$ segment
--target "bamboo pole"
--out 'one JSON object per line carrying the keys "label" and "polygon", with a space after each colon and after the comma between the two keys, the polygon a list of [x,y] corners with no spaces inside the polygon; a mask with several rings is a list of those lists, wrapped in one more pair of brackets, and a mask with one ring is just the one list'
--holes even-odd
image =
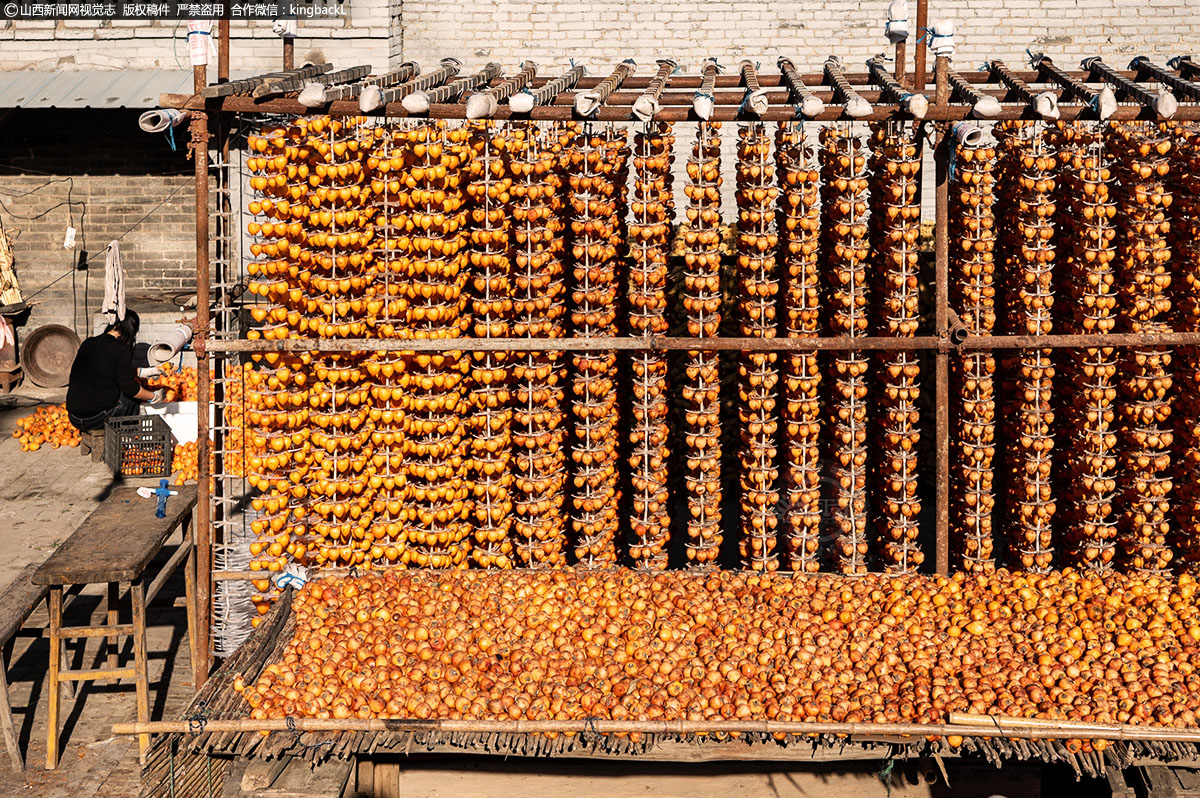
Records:
{"label": "bamboo pole", "polygon": [[[662,337],[562,338],[549,341],[538,339],[454,339],[453,350],[478,352],[493,351],[583,351],[606,350],[639,351],[683,351],[695,349],[702,341],[706,349],[743,351],[874,350],[890,351],[953,348],[969,351],[1016,349],[1034,347],[1045,348],[1173,346],[1200,346],[1200,332],[1174,332],[1160,334],[1126,333],[1101,335],[1082,334],[959,336],[950,342],[936,335],[905,338],[870,336],[861,338],[829,337],[797,339],[765,339],[738,337],[715,339],[696,339],[688,337]],[[208,350],[214,352],[316,352],[363,351],[440,352],[449,349],[445,339],[310,339],[251,340],[207,341]]]}
{"label": "bamboo pole", "polygon": [[[519,734],[573,733],[620,734],[638,733],[688,735],[728,733],[910,737],[1000,737],[1020,739],[1047,739],[1116,740],[1200,743],[1200,730],[1126,725],[1109,725],[951,713],[952,722],[937,724],[848,722],[812,722],[737,720],[707,721],[667,720],[624,720],[588,719],[562,720],[336,719],[307,718],[208,720],[202,725],[203,733],[317,732],[370,733],[434,732],[447,734],[494,733]],[[182,721],[121,722],[111,726],[113,735],[162,734],[198,734],[196,722]]]}

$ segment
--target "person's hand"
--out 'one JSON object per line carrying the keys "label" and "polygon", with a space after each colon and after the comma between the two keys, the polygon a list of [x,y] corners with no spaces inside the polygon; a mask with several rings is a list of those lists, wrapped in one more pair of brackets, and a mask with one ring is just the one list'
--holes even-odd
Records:
{"label": "person's hand", "polygon": [[154,391],[153,395],[149,401],[152,403],[162,403],[165,398],[165,388],[159,388],[158,390]]}

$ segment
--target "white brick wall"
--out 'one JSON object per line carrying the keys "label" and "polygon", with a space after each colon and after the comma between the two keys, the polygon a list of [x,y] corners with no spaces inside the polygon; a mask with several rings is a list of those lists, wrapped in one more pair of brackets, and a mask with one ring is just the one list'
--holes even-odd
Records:
{"label": "white brick wall", "polygon": [[[16,21],[4,28],[0,22],[0,40],[6,41],[0,51],[0,70],[122,68],[145,69],[190,69],[186,39],[186,24],[171,22],[134,23],[116,20],[112,23],[61,21],[57,23]],[[379,71],[387,68],[389,56],[389,14],[387,0],[351,0],[352,17],[348,20],[317,20],[300,22],[301,36],[296,39],[296,56],[299,61],[315,50],[338,66],[366,64]],[[231,70],[241,73],[270,71],[281,67],[282,43],[271,31],[271,22],[235,22],[231,24]],[[210,64],[210,75],[216,64]]]}
{"label": "white brick wall", "polygon": [[[771,69],[780,54],[791,56],[803,71],[818,71],[827,54],[838,54],[854,67],[887,47],[882,32],[889,0],[611,0],[601,3],[588,0],[561,0],[555,3],[509,0],[473,0],[469,13],[447,13],[446,4],[432,0],[404,0],[401,9],[403,43],[399,57],[430,63],[451,53],[495,60],[512,69],[524,58],[533,58],[545,69],[562,66],[572,57],[598,73],[623,58],[634,57],[645,72],[656,57],[673,57],[691,71],[707,56],[716,56],[729,66],[746,56]],[[1002,58],[1018,66],[1026,48],[1044,51],[1072,69],[1083,56],[1098,54],[1121,66],[1133,55],[1143,54],[1163,58],[1200,49],[1200,0],[931,0],[931,18],[955,20],[959,47],[956,61],[973,66],[989,58]],[[910,15],[915,17],[916,1],[910,0]]]}
{"label": "white brick wall", "polygon": [[[377,70],[409,58],[431,65],[446,54],[462,57],[470,67],[495,59],[511,70],[527,57],[536,60],[544,72],[559,69],[572,57],[599,73],[626,56],[636,58],[647,72],[655,57],[672,56],[691,71],[710,55],[730,66],[745,56],[761,61],[764,68],[773,68],[777,55],[790,55],[804,71],[816,71],[828,53],[838,53],[853,67],[886,47],[882,32],[888,0],[562,0],[550,3],[531,0],[473,0],[468,5],[429,0],[351,0],[352,17],[348,28],[340,21],[302,22],[296,53],[301,58],[316,49],[338,66],[367,63]],[[932,17],[955,20],[959,45],[957,61],[971,66],[994,56],[1019,65],[1026,48],[1044,51],[1071,68],[1085,55],[1100,54],[1116,65],[1139,53],[1163,59],[1183,52],[1200,51],[1200,0],[931,0]],[[0,22],[0,69],[145,68],[187,68],[184,26],[173,23],[60,23]],[[281,48],[268,23],[240,23],[232,25],[232,70],[263,71],[279,67]]]}

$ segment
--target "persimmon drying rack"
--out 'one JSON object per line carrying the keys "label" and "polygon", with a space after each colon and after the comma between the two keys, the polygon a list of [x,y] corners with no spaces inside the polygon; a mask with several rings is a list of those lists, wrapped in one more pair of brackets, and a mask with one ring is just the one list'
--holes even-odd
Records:
{"label": "persimmon drying rack", "polygon": [[[1140,58],[1124,70],[1093,63],[1085,70],[1066,71],[1045,59],[1034,70],[1015,70],[995,61],[985,70],[954,71],[950,59],[938,56],[930,74],[924,37],[916,43],[913,73],[906,73],[905,44],[897,45],[893,67],[900,88],[920,94],[931,84],[929,108],[920,123],[933,126],[936,194],[935,212],[934,333],[915,337],[719,338],[639,337],[572,338],[548,339],[454,339],[455,351],[715,350],[752,351],[928,350],[935,356],[936,571],[943,574],[949,571],[949,357],[952,352],[997,349],[1200,345],[1200,333],[969,336],[950,305],[948,234],[951,126],[972,117],[974,103],[989,96],[1002,104],[987,120],[1036,119],[1035,93],[1049,92],[1059,99],[1061,120],[1098,120],[1097,90],[1107,84],[1122,102],[1108,120],[1157,120],[1151,96],[1165,86],[1180,100],[1174,120],[1200,121],[1200,65],[1185,58],[1165,67]],[[230,119],[237,115],[309,114],[355,116],[362,114],[356,99],[339,99],[313,109],[292,98],[257,99],[229,80],[229,22],[219,22],[217,82],[209,87],[206,66],[195,66],[193,95],[163,94],[161,106],[190,111],[190,147],[195,167],[198,386],[201,408],[198,417],[198,582],[197,597],[198,661],[193,664],[196,689],[201,690],[212,669],[211,639],[212,589],[215,579],[248,579],[245,573],[213,573],[213,520],[209,480],[211,355],[277,351],[435,351],[447,349],[446,341],[348,339],[230,340],[214,329],[210,310],[215,299],[233,300],[213,293],[210,284],[210,153],[213,139],[228,163]],[[826,724],[803,728],[758,722],[692,725],[597,722],[584,728],[542,723],[337,721],[336,728],[342,732],[453,733],[457,732],[636,731],[681,736],[707,731],[737,731],[768,737],[772,734],[875,735],[896,744],[896,735],[953,735],[1022,746],[1032,739],[1033,751],[1017,750],[1016,755],[1067,755],[1089,772],[1094,764],[1067,751],[1035,750],[1051,739],[1146,739],[1151,730],[1032,724],[982,727],[962,718],[941,726]],[[826,105],[812,121],[911,121],[897,100],[905,99],[877,73],[845,73],[836,84],[827,72],[795,76]],[[572,107],[577,91],[595,88],[605,77],[580,77],[573,86],[521,116],[502,105],[491,119],[578,120],[636,123],[631,108],[653,79],[636,75],[625,78],[590,117],[578,117]],[[711,121],[801,121],[795,87],[780,74],[760,74],[759,83],[767,92],[767,110],[755,115],[744,108],[746,89],[739,74],[715,77]],[[690,101],[705,78],[695,74],[671,74],[657,99],[661,102],[655,120],[698,123]],[[1170,758],[1192,754],[1200,734],[1163,734],[1160,750],[1145,753]],[[278,723],[212,720],[208,732],[271,731]],[[196,730],[193,722],[163,722],[120,729],[179,735]],[[433,104],[419,118],[466,119],[465,104]],[[845,110],[850,92],[870,104],[870,114],[851,120]],[[300,733],[328,732],[330,723],[301,719],[285,726]],[[388,103],[367,116],[396,118],[410,116],[399,103]],[[289,39],[284,39],[284,78],[296,76]],[[917,26],[922,30],[928,22],[927,0],[919,0]],[[345,98],[356,96],[352,86],[343,86]],[[539,77],[529,84],[534,90],[547,82]],[[330,72],[326,64],[314,74]]]}

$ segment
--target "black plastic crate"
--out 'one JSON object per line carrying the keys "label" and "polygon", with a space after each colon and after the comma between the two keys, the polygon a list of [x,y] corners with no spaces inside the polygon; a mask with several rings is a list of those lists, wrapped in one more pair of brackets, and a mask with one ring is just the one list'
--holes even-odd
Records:
{"label": "black plastic crate", "polygon": [[170,427],[160,415],[146,416],[140,415],[108,419],[105,425],[104,461],[116,475],[143,477],[170,477],[174,442]]}

